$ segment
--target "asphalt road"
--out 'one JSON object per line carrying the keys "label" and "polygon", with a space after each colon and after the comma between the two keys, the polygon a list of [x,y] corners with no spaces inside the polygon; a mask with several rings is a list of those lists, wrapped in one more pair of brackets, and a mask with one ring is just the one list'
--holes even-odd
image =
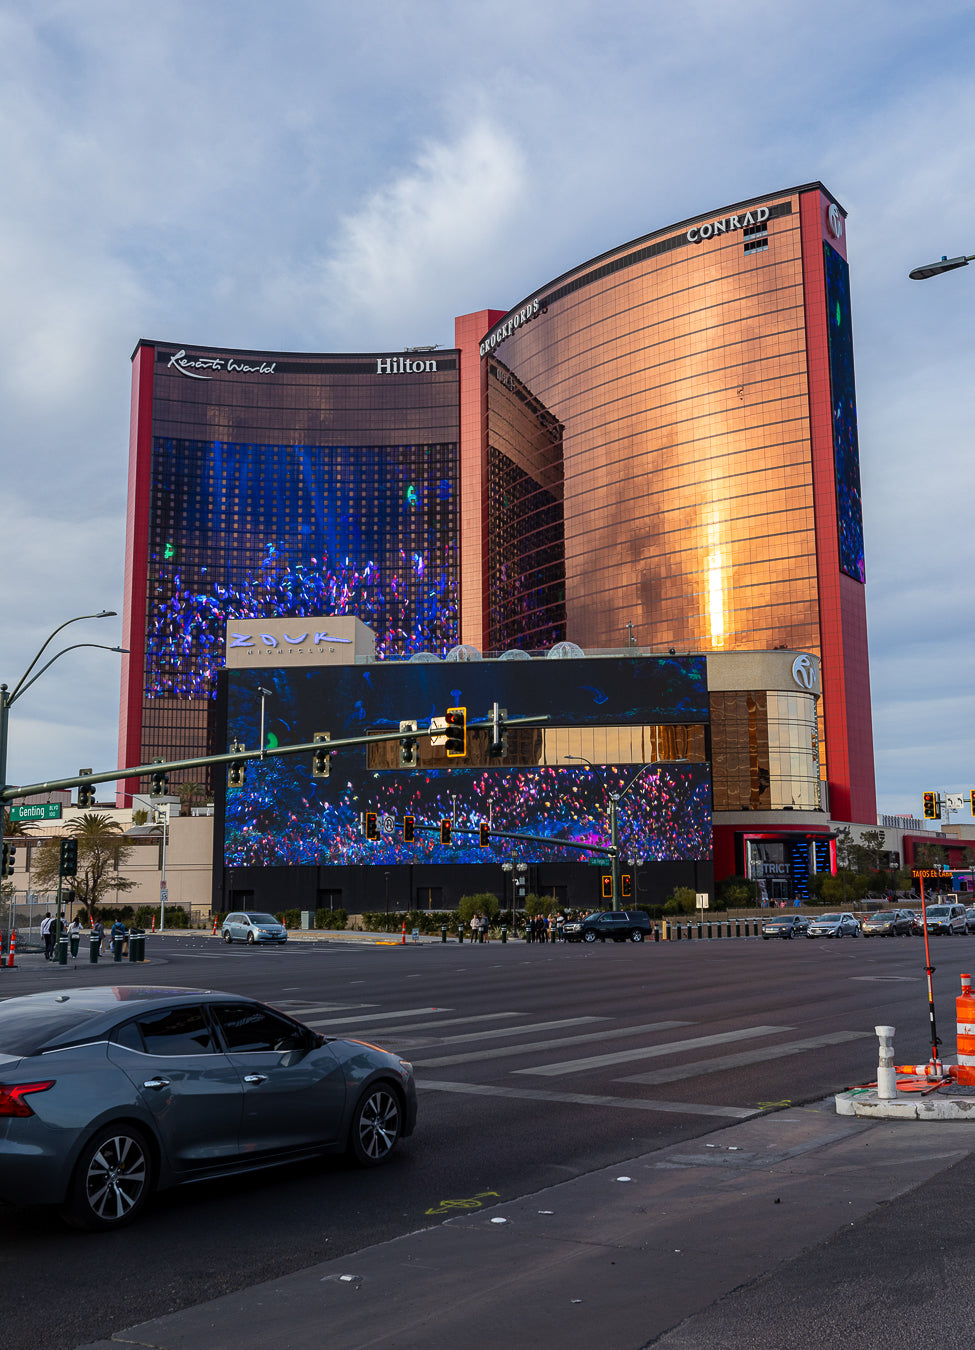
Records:
{"label": "asphalt road", "polygon": [[[160,1195],[140,1223],[116,1235],[70,1233],[50,1212],[6,1209],[0,1231],[4,1300],[0,1344],[24,1350],[69,1350],[122,1327],[421,1228],[479,1204],[510,1199],[671,1143],[695,1138],[755,1113],[809,1101],[874,1076],[877,1023],[894,1024],[898,1061],[926,1058],[930,1046],[921,939],[682,942],[678,944],[348,946],[335,942],[293,943],[284,949],[223,948],[214,938],[189,936],[151,939],[147,966],[55,968],[36,961],[0,975],[0,997],[58,985],[124,982],[231,990],[273,1001],[330,1034],[363,1036],[407,1055],[416,1066],[420,1103],[418,1130],[383,1170],[361,1173],[334,1159]],[[975,964],[975,939],[931,939],[940,1029],[951,1047],[958,974]]]}

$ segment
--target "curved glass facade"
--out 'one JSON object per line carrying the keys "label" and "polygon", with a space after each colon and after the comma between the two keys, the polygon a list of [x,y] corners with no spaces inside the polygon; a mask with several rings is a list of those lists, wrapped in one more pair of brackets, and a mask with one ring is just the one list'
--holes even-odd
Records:
{"label": "curved glass facade", "polygon": [[864,574],[848,275],[842,212],[816,183],[743,204],[624,245],[541,288],[483,335],[480,346],[486,392],[484,434],[489,483],[519,478],[519,494],[489,490],[485,504],[491,567],[483,641],[486,648],[541,647],[564,636],[588,650],[634,644],[644,649],[706,652],[785,649],[815,653],[823,660],[824,724],[819,738],[824,777],[835,778],[834,811],[842,819],[873,819],[873,774],[863,595]]}

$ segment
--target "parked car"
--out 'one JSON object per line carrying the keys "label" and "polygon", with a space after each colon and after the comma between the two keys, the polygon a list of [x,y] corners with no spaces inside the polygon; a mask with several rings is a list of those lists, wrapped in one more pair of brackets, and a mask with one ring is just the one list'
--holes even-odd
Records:
{"label": "parked car", "polygon": [[285,943],[288,937],[287,930],[273,915],[260,912],[237,912],[226,915],[221,928],[222,937],[227,944],[237,941],[243,941],[252,944],[271,942]]}
{"label": "parked car", "polygon": [[651,923],[645,911],[611,911],[594,914],[579,920],[566,922],[563,929],[566,940],[570,942],[582,941],[592,942],[609,938],[615,941],[643,942],[651,933]]}
{"label": "parked car", "polygon": [[0,1001],[0,1203],[57,1205],[70,1223],[88,1229],[116,1229],[137,1216],[154,1190],[321,1154],[345,1151],[362,1166],[385,1163],[400,1138],[414,1132],[416,1097],[412,1066],[396,1055],[358,1041],[329,1038],[266,1005],[238,995],[188,989],[116,986],[95,988],[65,988]]}
{"label": "parked car", "polygon": [[806,931],[806,936],[810,938],[820,937],[841,938],[845,936],[860,936],[860,926],[853,914],[848,912],[843,912],[818,916],[811,920]]}
{"label": "parked car", "polygon": [[968,927],[965,907],[958,903],[930,905],[926,907],[927,927],[929,934],[941,934],[954,935],[967,933]]}
{"label": "parked car", "polygon": [[805,934],[809,921],[805,916],[795,915],[783,917],[771,917],[763,920],[761,932],[764,941],[776,937],[791,939]]}
{"label": "parked car", "polygon": [[969,933],[975,932],[975,906],[970,906],[966,908],[966,917],[967,929]]}
{"label": "parked car", "polygon": [[861,921],[861,930],[864,936],[881,935],[893,936],[898,935],[911,935],[914,930],[914,917],[909,911],[903,910],[879,911],[865,916]]}

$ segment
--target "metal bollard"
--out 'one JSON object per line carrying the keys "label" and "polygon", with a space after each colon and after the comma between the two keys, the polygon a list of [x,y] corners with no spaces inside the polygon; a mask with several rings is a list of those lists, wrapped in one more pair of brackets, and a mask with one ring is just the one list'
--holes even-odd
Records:
{"label": "metal bollard", "polygon": [[462,925],[458,927],[458,940],[460,944],[463,944],[464,938],[464,930]]}
{"label": "metal bollard", "polygon": [[703,922],[699,920],[697,924],[697,934],[698,940],[702,940],[704,935],[703,932]]}
{"label": "metal bollard", "polygon": [[735,934],[736,938],[740,938],[741,934],[740,923],[740,919],[736,918],[735,923]]}
{"label": "metal bollard", "polygon": [[92,964],[97,964],[99,959],[100,949],[100,941],[97,936],[91,935],[89,939],[89,962]]}
{"label": "metal bollard", "polygon": [[140,962],[144,962],[146,958],[146,934],[142,932],[137,935],[137,951],[136,960]]}
{"label": "metal bollard", "polygon": [[446,944],[447,940],[447,925],[443,924],[441,927],[441,938],[442,944]]}
{"label": "metal bollard", "polygon": [[880,1041],[877,1080],[877,1095],[879,1100],[892,1100],[897,1098],[897,1078],[894,1063],[893,1038],[895,1031],[894,1026],[876,1026],[875,1031]]}
{"label": "metal bollard", "polygon": [[130,930],[128,941],[128,960],[131,964],[138,960],[138,945],[135,933]]}
{"label": "metal bollard", "polygon": [[506,945],[507,939],[507,934],[508,930],[506,925],[501,925],[501,942]]}
{"label": "metal bollard", "polygon": [[653,940],[658,943],[661,940],[660,929],[655,923],[653,929]]}
{"label": "metal bollard", "polygon": [[691,940],[693,936],[693,929],[692,925],[689,920],[687,923],[687,933],[686,935],[688,940]]}
{"label": "metal bollard", "polygon": [[681,927],[679,920],[674,926],[676,933],[676,940],[680,940],[682,936]]}
{"label": "metal bollard", "polygon": [[120,937],[116,937],[112,941],[113,957],[113,961],[117,963],[122,961],[124,939]]}
{"label": "metal bollard", "polygon": [[62,936],[59,941],[58,946],[58,964],[63,965],[67,964],[69,946],[69,942],[67,936]]}

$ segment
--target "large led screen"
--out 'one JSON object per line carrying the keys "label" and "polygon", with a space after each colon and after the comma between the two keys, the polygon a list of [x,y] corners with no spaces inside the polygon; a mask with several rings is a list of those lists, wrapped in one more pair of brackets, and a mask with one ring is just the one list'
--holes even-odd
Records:
{"label": "large led screen", "polygon": [[[245,786],[227,791],[224,855],[226,866],[263,866],[364,864],[604,861],[606,855],[563,846],[557,840],[608,847],[610,793],[624,794],[618,807],[621,855],[653,861],[704,860],[711,856],[710,776],[707,764],[673,761],[649,765],[541,765],[370,770],[364,748],[336,752],[328,779],[313,778],[308,755],[248,761]],[[333,740],[397,728],[401,719],[416,719],[422,725],[451,706],[466,706],[469,720],[486,716],[495,700],[513,717],[546,714],[551,727],[582,728],[707,721],[707,699],[704,658],[655,659],[393,664],[303,670],[293,669],[227,671],[227,739],[255,749],[260,735],[261,687],[265,688],[265,743],[272,746],[310,741],[316,731],[328,731]],[[537,835],[552,844],[494,836],[486,849],[478,845],[478,825],[486,819],[496,833]],[[375,812],[380,819],[381,839],[367,841],[359,830],[362,812]],[[403,842],[405,816],[416,818],[416,841]],[[440,822],[456,825],[450,846],[440,844]]]}
{"label": "large led screen", "polygon": [[824,243],[829,358],[832,401],[833,438],[840,569],[861,582],[865,582],[865,566],[851,316],[849,273],[848,263],[828,244]]}

